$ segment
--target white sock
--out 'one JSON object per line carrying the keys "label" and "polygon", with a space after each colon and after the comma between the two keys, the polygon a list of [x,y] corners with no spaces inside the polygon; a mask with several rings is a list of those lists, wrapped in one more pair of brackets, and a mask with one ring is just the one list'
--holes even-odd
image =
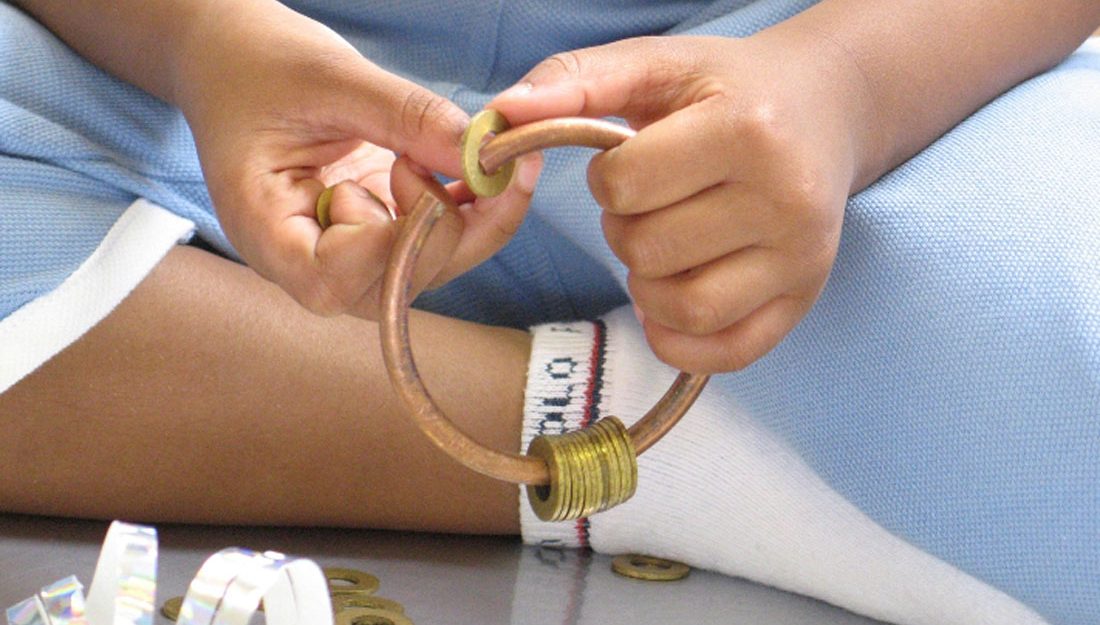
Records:
{"label": "white sock", "polygon": [[[524,541],[539,546],[590,547],[601,553],[645,553],[804,594],[865,615],[900,625],[985,624],[1046,624],[1036,612],[1011,597],[886,531],[826,484],[792,449],[742,411],[714,380],[681,422],[665,437],[639,458],[638,490],[634,498],[619,507],[576,522],[546,523],[534,517],[521,487],[521,518]],[[573,430],[603,416],[615,415],[629,426],[644,414],[668,388],[677,372],[655,359],[630,308],[624,306],[596,322],[547,324],[532,329],[534,340],[526,390],[522,450],[538,434]]]}

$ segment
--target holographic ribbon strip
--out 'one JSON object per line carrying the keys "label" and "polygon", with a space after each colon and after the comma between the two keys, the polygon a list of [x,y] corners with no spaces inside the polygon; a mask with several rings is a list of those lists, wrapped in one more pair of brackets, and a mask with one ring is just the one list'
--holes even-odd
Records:
{"label": "holographic ribbon strip", "polygon": [[[192,581],[180,609],[179,625],[248,625],[263,599],[268,625],[334,625],[327,579],[320,568],[309,559],[292,559],[276,552],[258,552],[229,547],[208,558]],[[158,547],[156,531],[152,528],[115,521],[108,531],[86,602],[82,586],[74,575],[45,586],[38,594],[6,609],[8,625],[153,625]]]}
{"label": "holographic ribbon strip", "polygon": [[332,614],[326,578],[318,566],[308,559],[290,559],[276,552],[258,553],[231,547],[215,554],[205,562],[192,582],[181,607],[178,625],[247,625],[263,598],[268,625],[332,625]]}
{"label": "holographic ribbon strip", "polygon": [[75,576],[69,576],[42,588],[38,595],[40,599],[50,625],[87,625],[85,614],[85,599],[82,585]]}
{"label": "holographic ribbon strip", "polygon": [[115,521],[109,528],[88,594],[86,614],[88,623],[99,625],[152,625],[155,606],[156,574],[158,551],[157,533],[154,528]]}
{"label": "holographic ribbon strip", "polygon": [[40,599],[36,595],[14,605],[7,609],[6,615],[9,625],[48,625],[48,619],[46,615]]}

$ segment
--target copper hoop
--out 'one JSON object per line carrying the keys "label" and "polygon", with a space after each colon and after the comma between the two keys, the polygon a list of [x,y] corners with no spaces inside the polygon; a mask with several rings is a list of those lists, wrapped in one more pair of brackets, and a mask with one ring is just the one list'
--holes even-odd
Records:
{"label": "copper hoop", "polygon": [[[444,202],[425,192],[410,212],[398,236],[383,278],[380,332],[384,361],[394,389],[405,405],[410,416],[435,445],[466,467],[490,477],[515,483],[541,486],[550,482],[546,463],[539,458],[491,450],[473,440],[455,426],[439,409],[421,380],[411,352],[408,329],[409,287],[417,259],[434,224],[448,209]],[[614,148],[635,134],[631,129],[605,121],[582,118],[562,118],[531,123],[499,133],[481,149],[479,160],[485,172],[492,173],[500,166],[526,153],[551,147],[575,145],[605,150]],[[704,388],[709,376],[682,372],[664,395],[628,432],[639,455],[665,435],[687,411]]]}

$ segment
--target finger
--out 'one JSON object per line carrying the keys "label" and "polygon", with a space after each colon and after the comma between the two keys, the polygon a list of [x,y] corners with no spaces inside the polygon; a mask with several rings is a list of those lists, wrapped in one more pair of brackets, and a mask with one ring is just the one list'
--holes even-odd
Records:
{"label": "finger", "polygon": [[557,54],[541,62],[514,86],[498,95],[486,107],[500,111],[514,125],[552,117],[575,116],[600,117],[617,115],[642,125],[686,104],[692,95],[686,88],[691,79],[694,62],[685,55],[684,47],[666,37],[643,37]]}
{"label": "finger", "polygon": [[317,314],[334,315],[342,311],[343,306],[321,278],[315,253],[322,230],[316,219],[315,208],[318,197],[324,189],[323,183],[311,177],[295,177],[287,175],[270,175],[237,187],[231,187],[222,196],[226,205],[242,207],[238,210],[220,213],[223,226],[243,260],[260,275],[278,285],[305,308]]}
{"label": "finger", "polygon": [[737,164],[731,156],[737,152],[737,146],[731,144],[730,119],[732,115],[715,101],[704,101],[676,111],[640,130],[635,136],[613,149],[597,154],[590,162],[588,173],[589,187],[598,204],[609,212],[626,215],[647,212],[685,199],[716,184],[733,179]]}
{"label": "finger", "polygon": [[734,324],[768,301],[799,286],[796,280],[802,280],[788,264],[777,258],[778,252],[767,248],[750,247],[721,258],[694,270],[666,278],[652,279],[640,278],[633,274],[628,276],[628,288],[635,303],[644,313],[647,318],[673,331],[694,336],[710,335]]}
{"label": "finger", "polygon": [[444,267],[450,262],[463,235],[464,223],[453,197],[427,170],[407,157],[403,156],[397,160],[391,173],[390,187],[398,206],[398,210],[403,219],[422,201],[433,201],[442,203],[447,209],[434,225],[420,252],[413,275],[410,299],[414,297],[431,283]]}
{"label": "finger", "polygon": [[436,288],[485,261],[508,243],[519,229],[526,215],[542,166],[542,157],[540,153],[530,153],[517,160],[516,171],[512,182],[500,195],[462,204],[458,210],[464,222],[464,230],[460,241],[451,259],[428,287]]}
{"label": "finger", "polygon": [[468,123],[468,116],[455,104],[425,88],[366,62],[352,76],[352,88],[344,91],[338,110],[344,111],[343,121],[365,139],[410,157],[429,168],[455,178],[461,176],[459,149],[462,134]]}
{"label": "finger", "polygon": [[769,235],[775,235],[777,221],[767,200],[745,190],[738,184],[724,184],[713,187],[683,201],[642,215],[623,216],[604,212],[601,218],[605,238],[613,252],[635,276],[652,279],[667,277],[707,263],[738,250],[758,243]]}
{"label": "finger", "polygon": [[332,223],[319,236],[314,253],[314,265],[317,275],[336,304],[325,312],[341,313],[353,310],[366,292],[380,279],[396,234],[396,226],[386,207],[366,190],[354,182],[346,181],[333,187],[329,214]]}
{"label": "finger", "polygon": [[794,328],[810,308],[810,304],[802,300],[784,297],[771,300],[734,325],[707,336],[694,336],[680,333],[662,326],[646,317],[643,323],[648,342],[658,358],[672,366],[688,372],[712,374],[742,370],[769,352]]}

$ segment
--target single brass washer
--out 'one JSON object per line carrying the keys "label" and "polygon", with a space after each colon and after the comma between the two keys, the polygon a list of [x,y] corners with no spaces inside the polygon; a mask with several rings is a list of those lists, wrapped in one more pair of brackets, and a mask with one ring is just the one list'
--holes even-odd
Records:
{"label": "single brass washer", "polygon": [[603,419],[597,423],[610,439],[615,449],[615,457],[619,464],[615,471],[616,476],[621,480],[616,499],[611,502],[613,506],[618,505],[630,499],[634,494],[636,490],[638,479],[637,454],[634,448],[632,439],[629,435],[626,426],[617,418],[612,416]]}
{"label": "single brass washer", "polygon": [[691,569],[685,564],[673,561],[640,554],[627,554],[614,557],[611,570],[620,575],[631,578],[649,581],[675,581],[687,577]]}
{"label": "single brass washer", "polygon": [[336,613],[335,618],[336,625],[414,625],[412,621],[402,613],[377,609],[356,607],[342,610]]}
{"label": "single brass washer", "polygon": [[620,496],[622,479],[618,472],[621,470],[618,455],[613,443],[601,422],[597,421],[591,428],[593,437],[599,449],[599,469],[604,498],[609,507],[618,501]]}
{"label": "single brass washer", "polygon": [[599,450],[590,430],[581,430],[578,434],[574,443],[578,464],[582,469],[582,497],[579,503],[578,518],[586,517],[606,507],[606,492],[601,489],[602,482],[600,472],[600,465]]}
{"label": "single brass washer", "polygon": [[329,593],[334,597],[342,595],[355,594],[373,594],[379,587],[380,583],[377,577],[356,569],[337,567],[326,567],[322,570],[328,582]]}
{"label": "single brass washer", "polygon": [[334,190],[334,186],[329,186],[324,189],[318,197],[316,204],[316,217],[318,222],[322,229],[327,229],[331,224],[331,220],[330,211],[332,198]]}
{"label": "single brass washer", "polygon": [[473,116],[461,139],[461,163],[463,171],[463,177],[471,191],[480,197],[494,197],[503,192],[511,181],[515,168],[515,161],[510,161],[491,174],[485,172],[480,162],[480,151],[485,139],[489,133],[500,133],[509,128],[509,124],[502,114],[492,109],[485,109]]}
{"label": "single brass washer", "polygon": [[[319,195],[316,202],[315,211],[317,220],[322,230],[326,229],[331,226],[331,204],[335,186],[336,185],[325,188]],[[397,218],[391,208],[376,194],[369,189],[361,187],[368,195],[372,199],[388,211],[392,220]]]}
{"label": "single brass washer", "polygon": [[174,622],[178,621],[183,600],[183,596],[178,596],[167,599],[162,605],[160,611],[163,616]]}
{"label": "single brass washer", "polygon": [[526,489],[531,508],[542,521],[557,521],[565,518],[565,512],[570,496],[571,483],[564,470],[563,463],[559,462],[553,444],[554,439],[544,436],[540,436],[531,441],[527,451],[527,455],[543,459],[546,463],[550,476],[550,482],[546,485],[526,485]]}
{"label": "single brass washer", "polygon": [[382,610],[404,614],[404,606],[398,602],[387,598],[364,594],[347,594],[332,597],[332,604],[334,613],[353,608],[366,608]]}

